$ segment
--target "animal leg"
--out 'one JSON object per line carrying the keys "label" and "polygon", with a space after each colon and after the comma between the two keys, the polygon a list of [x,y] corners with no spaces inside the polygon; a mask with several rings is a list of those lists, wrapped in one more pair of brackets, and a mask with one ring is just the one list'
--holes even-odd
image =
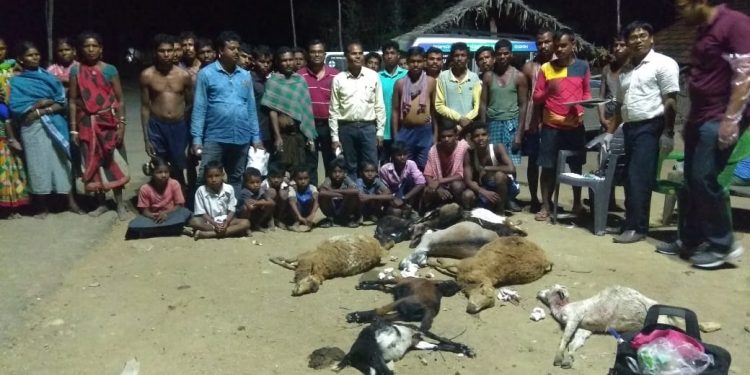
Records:
{"label": "animal leg", "polygon": [[591,331],[579,328],[576,332],[569,345],[568,346],[568,350],[565,354],[562,362],[561,367],[567,369],[572,367],[572,363],[574,360],[573,356],[576,351],[581,347],[582,347],[587,339],[592,333]]}
{"label": "animal leg", "polygon": [[282,267],[292,270],[296,270],[297,266],[298,266],[298,262],[296,258],[288,259],[290,258],[276,257],[271,257],[273,258],[269,258],[269,261]]}
{"label": "animal leg", "polygon": [[424,350],[433,350],[450,352],[462,354],[466,355],[468,357],[472,358],[476,356],[472,349],[467,346],[463,344],[454,342],[450,340],[439,336],[429,331],[420,331],[424,336],[438,342],[435,346],[428,349],[420,348],[418,343],[416,348]]}
{"label": "animal leg", "polygon": [[394,320],[398,318],[398,313],[395,311],[400,301],[396,301],[387,305],[377,308],[373,310],[356,312],[350,313],[346,315],[347,322],[352,323],[354,322],[359,323],[365,323],[374,321],[378,317],[379,317],[385,320]]}
{"label": "animal leg", "polygon": [[429,331],[433,322],[436,312],[429,308],[426,308],[424,312],[423,318],[420,325],[420,330],[424,332],[425,331]]}
{"label": "animal leg", "polygon": [[392,291],[392,287],[389,286],[397,283],[402,279],[399,277],[392,280],[382,279],[384,280],[363,281],[356,285],[355,288],[357,290],[377,290],[390,293]]}
{"label": "animal leg", "polygon": [[571,340],[577,329],[581,319],[575,320],[571,320],[569,319],[566,323],[565,327],[558,350],[556,353],[553,364],[556,366],[561,366],[563,363],[563,357],[568,344]]}
{"label": "animal leg", "polygon": [[456,277],[457,273],[458,273],[458,269],[456,265],[446,265],[442,260],[438,259],[434,259],[428,258],[427,264],[432,267],[439,272],[452,277]]}

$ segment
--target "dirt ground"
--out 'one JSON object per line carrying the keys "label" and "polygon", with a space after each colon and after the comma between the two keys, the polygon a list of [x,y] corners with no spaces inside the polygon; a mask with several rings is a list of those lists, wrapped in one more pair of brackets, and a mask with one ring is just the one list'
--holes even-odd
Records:
{"label": "dirt ground", "polygon": [[[353,290],[360,276],[325,281],[318,293],[292,298],[292,272],[267,262],[270,256],[292,256],[312,248],[331,235],[353,233],[372,234],[375,227],[318,229],[306,234],[279,231],[250,238],[196,241],[188,237],[124,241],[126,223],[116,222],[111,212],[98,219],[79,218],[69,214],[52,215],[43,223],[30,218],[0,224],[0,299],[0,374],[119,374],[126,360],[136,356],[141,364],[141,374],[330,374],[330,370],[309,370],[306,357],[318,347],[333,346],[348,350],[362,326],[345,323],[344,314],[389,303],[389,296],[378,292]],[[593,335],[576,356],[573,369],[563,370],[551,365],[562,331],[551,317],[536,323],[528,319],[531,309],[542,305],[533,298],[539,289],[557,283],[568,285],[573,299],[585,298],[612,284],[629,286],[660,302],[694,309],[702,320],[721,323],[722,330],[702,335],[705,341],[725,347],[734,355],[732,374],[750,373],[750,275],[746,257],[735,266],[712,272],[696,270],[681,260],[653,253],[654,243],[674,235],[674,227],[654,227],[648,241],[630,245],[612,244],[610,236],[595,237],[585,226],[555,225],[535,222],[528,212],[514,215],[554,263],[553,271],[534,283],[516,286],[522,298],[520,305],[498,305],[473,316],[465,313],[466,299],[461,295],[446,299],[433,327],[434,332],[471,346],[478,355],[473,359],[431,352],[411,352],[395,366],[397,375],[432,374],[460,375],[501,374],[605,374],[614,359],[615,339],[604,335]],[[127,190],[130,195],[145,179],[136,175],[144,158],[138,126],[130,126],[127,134],[131,155],[131,170],[136,177]],[[749,249],[750,199],[732,198],[738,239]],[[652,204],[652,224],[657,226],[663,197],[655,194]],[[403,242],[389,252],[399,260],[410,251]],[[570,188],[562,188],[561,205],[570,207]],[[137,107],[130,105],[129,118],[137,119]],[[398,262],[385,259],[385,267],[395,267]],[[350,368],[340,372],[344,375],[358,374]],[[523,187],[521,199],[528,199],[527,189]]]}

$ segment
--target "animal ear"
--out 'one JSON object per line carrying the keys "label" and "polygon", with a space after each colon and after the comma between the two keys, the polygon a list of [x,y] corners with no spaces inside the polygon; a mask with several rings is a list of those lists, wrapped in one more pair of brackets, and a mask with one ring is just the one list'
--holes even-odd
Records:
{"label": "animal ear", "polygon": [[566,300],[568,297],[568,292],[566,288],[565,287],[561,287],[557,289],[557,293],[560,299],[562,300]]}

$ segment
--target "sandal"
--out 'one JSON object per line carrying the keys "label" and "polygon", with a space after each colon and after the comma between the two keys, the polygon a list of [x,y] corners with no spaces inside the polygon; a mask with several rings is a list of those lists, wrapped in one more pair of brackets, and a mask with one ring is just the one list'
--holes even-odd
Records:
{"label": "sandal", "polygon": [[548,220],[550,216],[549,212],[543,209],[541,209],[535,214],[534,219],[537,221],[543,222]]}

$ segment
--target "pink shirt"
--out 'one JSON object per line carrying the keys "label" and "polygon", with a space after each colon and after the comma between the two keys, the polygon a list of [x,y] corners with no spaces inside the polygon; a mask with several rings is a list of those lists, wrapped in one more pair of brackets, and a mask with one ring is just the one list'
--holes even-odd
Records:
{"label": "pink shirt", "polygon": [[184,205],[185,201],[181,187],[175,179],[170,178],[164,191],[162,194],[158,192],[149,184],[145,184],[140,188],[138,196],[138,209],[147,209],[152,212],[156,213],[169,210],[175,207],[175,205]]}
{"label": "pink shirt", "polygon": [[64,83],[69,82],[70,70],[79,63],[74,61],[66,68],[61,65],[57,64],[50,65],[47,69],[48,72],[54,76],[59,80]]}
{"label": "pink shirt", "polygon": [[[445,166],[449,172],[448,176],[459,176],[463,177],[463,163],[465,154],[469,148],[469,144],[464,140],[460,140],[457,145],[449,161],[449,165]],[[423,175],[437,180],[447,177],[443,175],[443,167],[441,164],[436,145],[433,145],[428,154],[428,158]]]}
{"label": "pink shirt", "polygon": [[384,164],[381,168],[379,174],[382,181],[384,182],[391,192],[398,192],[401,184],[410,182],[414,185],[423,185],[426,183],[423,175],[415,162],[411,160],[407,160],[405,166],[399,176],[393,163]]}
{"label": "pink shirt", "polygon": [[313,115],[316,120],[329,120],[329,109],[330,103],[332,82],[335,75],[339,73],[339,71],[324,65],[324,73],[322,78],[318,81],[316,74],[309,69],[309,67],[302,67],[297,73],[303,77],[307,83],[312,103]]}

